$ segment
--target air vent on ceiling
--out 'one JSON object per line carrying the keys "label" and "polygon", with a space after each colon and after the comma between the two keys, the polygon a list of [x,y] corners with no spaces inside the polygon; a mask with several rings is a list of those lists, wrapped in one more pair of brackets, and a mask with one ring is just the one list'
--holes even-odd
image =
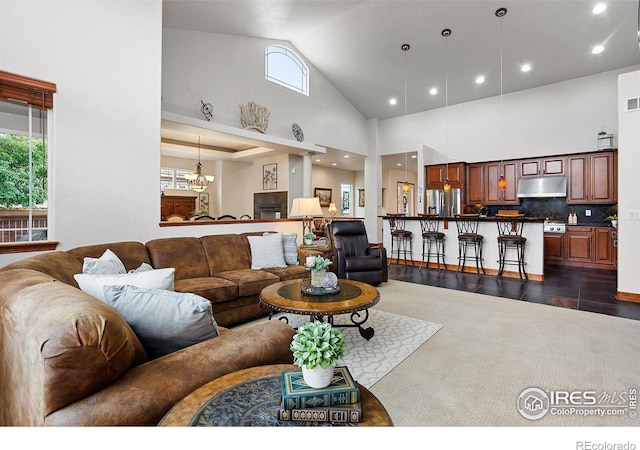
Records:
{"label": "air vent on ceiling", "polygon": [[640,110],[640,97],[635,97],[637,98],[628,98],[627,101],[627,105],[626,110],[627,112],[632,111]]}

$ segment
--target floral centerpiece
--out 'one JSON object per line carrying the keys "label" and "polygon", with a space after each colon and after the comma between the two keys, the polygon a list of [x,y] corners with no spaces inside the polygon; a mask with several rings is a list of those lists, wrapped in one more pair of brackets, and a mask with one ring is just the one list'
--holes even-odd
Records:
{"label": "floral centerpiece", "polygon": [[616,228],[617,228],[618,221],[618,217],[617,214],[613,214],[615,215],[611,215],[605,218],[605,220],[610,220],[613,227]]}
{"label": "floral centerpiece", "polygon": [[332,327],[330,323],[318,321],[313,321],[300,326],[294,336],[290,346],[294,359],[294,363],[302,368],[304,380],[310,387],[319,388],[328,386],[331,381],[337,360],[344,355],[344,339],[340,331]]}
{"label": "floral centerpiece", "polygon": [[305,267],[311,271],[311,285],[315,287],[322,287],[322,276],[326,273],[326,269],[331,265],[332,261],[328,259],[321,256],[308,256],[305,261]]}

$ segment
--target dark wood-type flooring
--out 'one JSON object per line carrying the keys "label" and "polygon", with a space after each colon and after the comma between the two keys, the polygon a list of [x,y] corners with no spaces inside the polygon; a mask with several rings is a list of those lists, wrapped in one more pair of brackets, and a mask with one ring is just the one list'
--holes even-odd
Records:
{"label": "dark wood-type flooring", "polygon": [[457,273],[451,270],[440,270],[432,268],[419,270],[418,266],[412,266],[392,263],[389,267],[389,279],[483,294],[523,301],[533,302],[633,319],[640,320],[640,303],[615,300],[617,285],[617,273],[613,271],[546,265],[544,269],[545,277],[544,281],[521,280],[517,278],[497,277],[493,275],[479,275],[475,273]]}

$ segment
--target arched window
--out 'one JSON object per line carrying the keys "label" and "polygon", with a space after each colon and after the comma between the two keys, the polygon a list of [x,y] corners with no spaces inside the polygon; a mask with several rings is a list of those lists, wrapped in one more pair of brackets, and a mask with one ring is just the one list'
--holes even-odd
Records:
{"label": "arched window", "polygon": [[265,78],[268,80],[305,95],[309,95],[308,90],[308,68],[301,58],[288,48],[281,46],[274,45],[266,47],[265,58]]}

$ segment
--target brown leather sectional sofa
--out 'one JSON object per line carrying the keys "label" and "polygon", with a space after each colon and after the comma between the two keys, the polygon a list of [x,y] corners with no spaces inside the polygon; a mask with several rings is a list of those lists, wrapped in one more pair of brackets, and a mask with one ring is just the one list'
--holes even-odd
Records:
{"label": "brown leather sectional sofa", "polygon": [[[195,389],[227,373],[258,365],[293,362],[289,346],[295,330],[280,321],[267,321],[233,330],[224,328],[268,314],[258,306],[258,295],[262,288],[279,280],[299,278],[305,273],[303,266],[256,270],[251,269],[251,249],[246,235],[226,234],[212,236],[157,239],[146,243],[124,242],[94,245],[36,255],[0,268],[0,425],[35,426],[47,425],[72,426],[140,425],[156,424],[172,406]],[[215,320],[220,326],[220,336],[205,341],[153,360],[149,359],[139,340],[131,328],[117,312],[105,303],[79,289],[73,275],[82,272],[83,257],[100,257],[107,248],[113,251],[129,271],[146,262],[155,268],[175,267],[175,291],[195,293],[212,301]]]}

